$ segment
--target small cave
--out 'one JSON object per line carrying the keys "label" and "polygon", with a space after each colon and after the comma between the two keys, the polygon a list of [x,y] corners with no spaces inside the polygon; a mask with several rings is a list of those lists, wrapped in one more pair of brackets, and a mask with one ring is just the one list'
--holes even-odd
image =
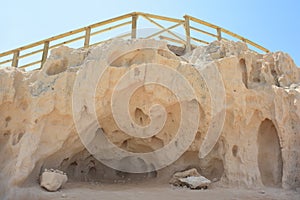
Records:
{"label": "small cave", "polygon": [[261,124],[259,128],[257,140],[258,146],[258,165],[261,177],[262,182],[265,186],[276,187],[280,187],[282,182],[283,164],[280,143],[278,134],[275,126],[271,120],[265,119]]}
{"label": "small cave", "polygon": [[[75,182],[90,182],[113,183],[121,183],[136,182],[140,182],[155,178],[157,177],[157,173],[153,167],[153,171],[144,173],[130,173],[117,170],[105,165],[96,159],[85,150],[70,158],[64,160],[61,164],[60,169],[66,172],[70,181]],[[131,160],[133,159],[128,157],[121,159],[119,168],[122,169],[122,166],[126,167],[130,166],[138,168],[143,168],[147,167],[143,159]]]}
{"label": "small cave", "polygon": [[165,168],[158,171],[158,177],[163,181],[169,181],[173,174],[177,172],[189,170],[189,169],[194,168],[203,176],[212,181],[215,182],[220,180],[224,173],[224,167],[223,160],[217,151],[218,147],[213,149],[211,153],[208,154],[205,158],[201,159],[199,158],[198,151],[188,151],[183,154],[180,158],[169,166]]}
{"label": "small cave", "polygon": [[240,69],[242,73],[242,80],[246,88],[248,88],[248,80],[247,69],[245,59],[240,59],[239,64]]}
{"label": "small cave", "polygon": [[224,156],[223,158],[224,152],[224,139],[221,137],[217,143],[215,145],[208,155],[207,155],[202,159],[200,159],[201,169],[202,174],[207,178],[213,181],[219,181],[222,177],[224,173]]}

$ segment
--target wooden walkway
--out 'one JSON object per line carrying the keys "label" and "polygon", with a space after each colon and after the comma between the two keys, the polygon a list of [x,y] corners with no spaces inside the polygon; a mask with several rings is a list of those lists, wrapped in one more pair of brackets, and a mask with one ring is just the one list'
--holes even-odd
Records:
{"label": "wooden walkway", "polygon": [[[142,38],[153,38],[167,41],[171,44],[184,47],[186,51],[190,51],[193,45],[207,44],[214,40],[228,39],[231,40],[239,40],[246,43],[254,50],[265,52],[269,52],[269,50],[264,47],[228,30],[221,27],[196,18],[188,15],[183,16],[183,19],[179,19],[139,12],[133,12],[84,27],[61,34],[27,45],[8,51],[0,53],[0,66],[10,66],[22,68],[29,70],[38,69],[42,67],[49,53],[49,50],[63,45],[75,43],[77,44],[76,48],[86,48],[103,43],[115,37],[127,39]],[[145,25],[145,21],[156,27],[155,32],[149,31],[148,35],[139,35],[139,30],[142,29],[142,21]],[[121,31],[126,34],[120,34]],[[117,36],[113,34],[119,33]]]}

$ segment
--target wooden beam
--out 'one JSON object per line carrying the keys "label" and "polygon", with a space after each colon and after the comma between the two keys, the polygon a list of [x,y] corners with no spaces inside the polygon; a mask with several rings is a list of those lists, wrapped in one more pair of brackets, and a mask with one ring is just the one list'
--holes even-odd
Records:
{"label": "wooden beam", "polygon": [[47,41],[44,43],[43,54],[42,53],[41,67],[42,67],[46,60],[48,55],[49,47],[49,41]]}
{"label": "wooden beam", "polygon": [[220,41],[222,38],[222,29],[220,28],[215,29],[217,30],[217,39]]}
{"label": "wooden beam", "polygon": [[84,48],[88,48],[89,46],[90,41],[91,27],[86,27],[85,33]]}
{"label": "wooden beam", "polygon": [[1,60],[0,65],[11,62],[13,59],[10,59],[2,61]]}
{"label": "wooden beam", "polygon": [[[155,25],[162,29],[165,29],[165,27],[164,27],[147,16],[146,15],[142,15],[143,17]],[[171,35],[175,37],[180,40],[184,41],[186,40],[184,40],[180,37],[171,31],[168,30],[167,32]]]}
{"label": "wooden beam", "polygon": [[20,50],[15,50],[13,55],[12,66],[13,67],[18,67],[18,63],[19,59]]}
{"label": "wooden beam", "polygon": [[153,18],[166,21],[178,23],[182,22],[184,21],[179,19],[167,17],[163,16],[157,15],[146,13],[137,12],[136,14],[146,16],[150,18]]}
{"label": "wooden beam", "polygon": [[185,45],[186,43],[180,40],[174,39],[169,37],[163,36],[162,35],[158,37],[163,40],[167,40],[172,42]]}
{"label": "wooden beam", "polygon": [[64,42],[59,43],[49,47],[49,49],[52,49],[60,46],[63,45],[74,42],[75,41],[85,38],[85,36],[82,36],[68,40]]}
{"label": "wooden beam", "polygon": [[188,16],[190,20],[206,26],[210,27],[214,29],[220,28],[220,27],[205,21],[199,19],[191,16],[189,15],[185,15]]}
{"label": "wooden beam", "polygon": [[200,43],[207,44],[209,44],[209,42],[202,40],[201,40],[197,38],[191,37],[191,39]]}
{"label": "wooden beam", "polygon": [[186,37],[186,52],[190,52],[191,50],[191,43],[190,28],[190,21],[189,16],[185,15],[184,17],[185,21],[184,25],[185,29]]}
{"label": "wooden beam", "polygon": [[174,25],[169,27],[170,28],[165,28],[162,30],[155,33],[151,35],[146,37],[146,39],[150,38],[155,37],[155,36],[167,31],[181,25],[183,23],[181,22],[179,23]]}
{"label": "wooden beam", "polygon": [[112,30],[113,29],[123,26],[128,25],[132,23],[131,21],[128,21],[126,22],[112,26],[107,28],[103,29],[93,32],[90,34],[91,36],[96,35],[100,33],[101,33]]}
{"label": "wooden beam", "polygon": [[137,23],[138,15],[134,14],[132,16],[132,22],[131,33],[131,37],[132,39],[136,39],[137,33]]}
{"label": "wooden beam", "polygon": [[217,38],[217,35],[211,33],[197,28],[190,26],[190,29],[193,30],[194,30],[201,33],[211,36]]}
{"label": "wooden beam", "polygon": [[[19,51],[24,50],[41,45],[48,41],[50,42],[56,40],[69,36],[82,32],[86,30],[85,27],[77,29],[58,35],[42,40],[35,43],[29,44],[18,48]],[[126,14],[124,15],[106,20],[101,22],[90,25],[88,26],[92,28],[93,28],[101,26],[121,20],[126,18],[131,17],[131,14]],[[2,57],[13,53],[18,49],[14,49],[9,51],[1,53],[0,52],[0,57]]]}
{"label": "wooden beam", "polygon": [[[149,21],[157,26],[162,29],[162,30],[147,37],[153,37],[162,33],[165,32],[184,42],[188,51],[192,48],[191,44],[191,40],[193,40],[204,43],[207,42],[196,38],[191,38],[191,34],[190,31],[193,30],[203,33],[210,36],[215,37],[220,41],[223,37],[228,35],[238,39],[260,50],[265,52],[269,52],[269,50],[256,43],[245,38],[228,30],[221,28],[221,27],[196,18],[188,15],[184,15],[184,20],[139,12],[133,12],[93,24],[86,27],[81,28],[77,29],[54,36],[46,39],[11,50],[6,52],[0,53],[0,57],[9,56],[13,58],[0,62],[0,64],[11,63],[12,66],[18,67],[19,61],[22,58],[27,57],[43,51],[42,60],[33,62],[36,65],[39,61],[42,65],[44,63],[47,57],[49,49],[81,39],[84,39],[84,47],[90,46],[90,36],[98,34],[127,24],[131,24],[131,33],[129,33],[129,37],[136,38],[138,33],[136,32],[137,26],[137,20],[139,16],[142,16]],[[176,34],[175,34],[171,29],[183,24],[184,24],[186,35],[186,39],[183,39]],[[209,27],[217,31],[216,35],[206,31],[191,26],[191,22],[200,24],[204,26]],[[166,28],[158,23],[159,20],[164,21],[177,23],[176,25]],[[92,32],[93,28],[104,26],[105,25],[110,26],[109,28],[105,28],[96,32]],[[50,42],[59,40],[61,39],[63,41],[58,44],[51,46],[49,44]],[[129,18],[132,20],[120,24],[119,21]],[[111,26],[112,23],[116,24],[118,25]],[[68,39],[68,37],[73,37],[73,39]],[[26,50],[25,54],[21,51]],[[23,66],[27,67],[28,64]],[[101,43],[105,41],[100,41]],[[76,34],[81,35],[77,36]]]}
{"label": "wooden beam", "polygon": [[37,60],[39,61],[35,61],[27,64],[19,67],[20,68],[26,68],[37,64],[41,63],[41,60]]}

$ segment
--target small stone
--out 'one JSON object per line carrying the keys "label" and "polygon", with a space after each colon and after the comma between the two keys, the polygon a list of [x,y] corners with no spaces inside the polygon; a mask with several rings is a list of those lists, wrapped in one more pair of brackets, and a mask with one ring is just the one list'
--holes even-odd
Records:
{"label": "small stone", "polygon": [[61,196],[62,198],[66,198],[67,196],[64,192]]}
{"label": "small stone", "polygon": [[211,181],[206,178],[202,176],[192,176],[185,178],[181,178],[179,179],[181,182],[186,184],[189,188],[194,189],[207,189],[208,187],[211,183]]}
{"label": "small stone", "polygon": [[67,176],[62,173],[62,172],[58,170],[54,171],[52,168],[49,172],[49,170],[43,172],[40,179],[40,186],[44,188],[49,191],[53,192],[56,191],[62,187],[67,181]]}
{"label": "small stone", "polygon": [[172,178],[169,182],[171,184],[175,186],[187,187],[193,189],[207,189],[208,187],[211,183],[211,181],[204,177],[200,175],[196,169],[194,168],[181,172],[178,172],[174,174]]}

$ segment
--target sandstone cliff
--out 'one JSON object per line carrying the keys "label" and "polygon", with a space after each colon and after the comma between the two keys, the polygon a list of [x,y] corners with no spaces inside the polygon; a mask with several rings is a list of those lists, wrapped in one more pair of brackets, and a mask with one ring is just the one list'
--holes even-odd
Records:
{"label": "sandstone cliff", "polygon": [[[51,54],[41,70],[26,72],[19,69],[9,67],[0,69],[0,194],[14,194],[16,188],[37,184],[38,177],[45,168],[53,168],[65,171],[71,181],[93,181],[112,182],[118,180],[146,180],[150,178],[164,180],[168,180],[174,172],[194,167],[204,176],[221,184],[251,187],[274,186],[286,188],[300,188],[300,71],[287,54],[279,52],[262,55],[248,49],[245,44],[226,41],[214,42],[204,47],[198,47],[191,52],[178,57],[169,49],[166,43],[153,40],[141,40],[129,41],[116,40],[86,50],[63,47],[52,50]],[[104,136],[112,145],[103,144]],[[130,157],[136,153],[138,157]],[[150,155],[144,159],[143,155]],[[105,162],[98,162],[99,158]]]}

